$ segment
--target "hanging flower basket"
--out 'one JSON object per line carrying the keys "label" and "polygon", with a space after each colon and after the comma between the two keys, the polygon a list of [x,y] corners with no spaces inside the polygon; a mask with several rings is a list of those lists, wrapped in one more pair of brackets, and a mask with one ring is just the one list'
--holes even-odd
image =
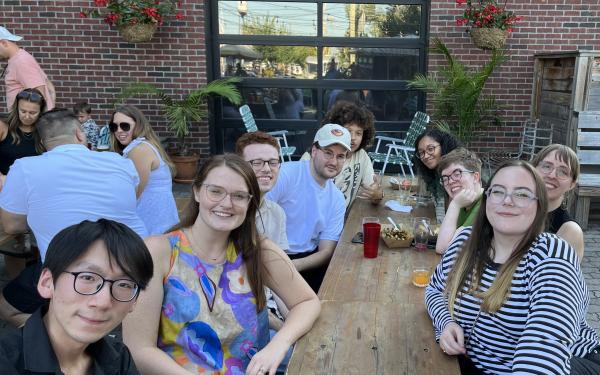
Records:
{"label": "hanging flower basket", "polygon": [[469,32],[474,43],[478,48],[486,50],[491,50],[503,48],[506,44],[506,41],[509,35],[509,31],[496,28],[471,28]]}
{"label": "hanging flower basket", "polygon": [[153,23],[145,24],[137,23],[139,24],[125,25],[118,26],[118,29],[121,36],[125,41],[132,43],[146,42],[151,40],[157,28],[157,23]]}

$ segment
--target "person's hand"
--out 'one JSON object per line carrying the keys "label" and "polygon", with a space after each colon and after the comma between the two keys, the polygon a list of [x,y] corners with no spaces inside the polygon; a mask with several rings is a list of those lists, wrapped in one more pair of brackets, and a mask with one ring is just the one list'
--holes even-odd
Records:
{"label": "person's hand", "polygon": [[277,341],[272,340],[267,346],[253,356],[246,370],[246,375],[275,375],[278,367],[290,347]]}
{"label": "person's hand", "polygon": [[381,178],[378,174],[373,176],[374,182],[367,187],[362,187],[357,197],[363,199],[368,199],[375,202],[378,202],[382,200],[384,195],[382,186],[381,185]]}
{"label": "person's hand", "polygon": [[464,332],[462,328],[457,323],[451,322],[445,328],[442,332],[439,342],[440,347],[444,353],[450,355],[454,355],[465,354],[466,350],[464,346]]}
{"label": "person's hand", "polygon": [[476,186],[475,189],[464,189],[461,191],[452,199],[451,204],[454,204],[461,208],[469,207],[482,196],[484,190],[482,187]]}

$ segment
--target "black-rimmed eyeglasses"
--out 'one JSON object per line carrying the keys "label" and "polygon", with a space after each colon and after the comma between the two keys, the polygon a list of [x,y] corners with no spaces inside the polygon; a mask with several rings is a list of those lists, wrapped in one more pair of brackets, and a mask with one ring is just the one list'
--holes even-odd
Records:
{"label": "black-rimmed eyeglasses", "polygon": [[442,146],[438,144],[436,145],[430,144],[429,146],[428,144],[424,150],[418,150],[415,154],[415,155],[417,158],[422,160],[426,155],[434,155],[435,151],[438,147],[440,147]]}
{"label": "black-rimmed eyeglasses", "polygon": [[281,163],[282,162],[278,159],[271,159],[267,160],[260,159],[256,159],[248,161],[251,165],[253,169],[258,170],[262,169],[266,163],[267,164],[268,164],[271,169],[274,169],[279,167]]}
{"label": "black-rimmed eyeglasses", "polygon": [[96,273],[87,271],[83,272],[77,272],[63,271],[63,273],[74,275],[74,280],[73,287],[76,292],[82,295],[93,295],[98,293],[103,287],[106,282],[110,282],[110,292],[112,297],[116,300],[122,302],[130,302],[139,294],[139,287],[137,283],[128,279],[120,279],[114,280],[106,279],[102,276]]}
{"label": "black-rimmed eyeglasses", "polygon": [[118,129],[119,127],[122,131],[126,132],[130,130],[132,125],[126,122],[117,123],[111,122],[109,125],[109,130],[113,133],[115,133]]}
{"label": "black-rimmed eyeglasses", "polygon": [[440,182],[443,186],[447,185],[452,181],[456,182],[461,180],[462,178],[463,173],[474,173],[474,171],[468,170],[455,169],[450,175],[441,175]]}

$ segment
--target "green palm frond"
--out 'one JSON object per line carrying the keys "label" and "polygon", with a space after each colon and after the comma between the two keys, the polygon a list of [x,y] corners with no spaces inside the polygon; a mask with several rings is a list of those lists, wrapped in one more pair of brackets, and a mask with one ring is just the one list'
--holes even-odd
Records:
{"label": "green palm frond", "polygon": [[506,56],[504,50],[494,50],[491,55],[490,60],[478,70],[471,70],[454,57],[445,44],[436,37],[432,42],[431,52],[442,54],[445,58],[447,64],[438,70],[438,74],[426,76],[418,74],[408,83],[409,87],[421,90],[429,94],[434,105],[433,123],[437,127],[454,133],[461,141],[468,143],[473,137],[475,132],[484,128],[489,122],[498,123],[501,119],[499,115],[499,108],[493,96],[487,96],[483,94],[486,82],[497,67],[506,61]]}

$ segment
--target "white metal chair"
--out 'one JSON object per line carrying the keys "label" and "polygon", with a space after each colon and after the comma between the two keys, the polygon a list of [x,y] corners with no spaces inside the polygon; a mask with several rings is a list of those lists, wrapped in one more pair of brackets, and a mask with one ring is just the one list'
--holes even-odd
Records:
{"label": "white metal chair", "polygon": [[[377,141],[376,146],[374,151],[368,153],[374,164],[377,163],[384,163],[380,173],[383,175],[388,164],[396,164],[400,166],[403,176],[406,176],[403,166],[407,166],[411,176],[414,177],[413,169],[412,156],[415,151],[415,139],[424,131],[429,120],[429,116],[422,112],[416,112],[404,139],[385,136],[376,136]],[[387,148],[387,152],[382,152],[384,143]]]}
{"label": "white metal chair", "polygon": [[[289,146],[287,141],[286,134],[289,132],[286,130],[281,130],[277,131],[266,132],[276,138],[279,144],[280,148],[280,157],[282,162],[286,161],[283,157],[287,157],[288,161],[292,161],[291,157],[294,153],[297,147],[293,146]],[[257,126],[254,118],[250,109],[248,105],[244,105],[239,108],[239,111],[243,122],[246,128],[247,132],[255,132],[259,130]]]}

